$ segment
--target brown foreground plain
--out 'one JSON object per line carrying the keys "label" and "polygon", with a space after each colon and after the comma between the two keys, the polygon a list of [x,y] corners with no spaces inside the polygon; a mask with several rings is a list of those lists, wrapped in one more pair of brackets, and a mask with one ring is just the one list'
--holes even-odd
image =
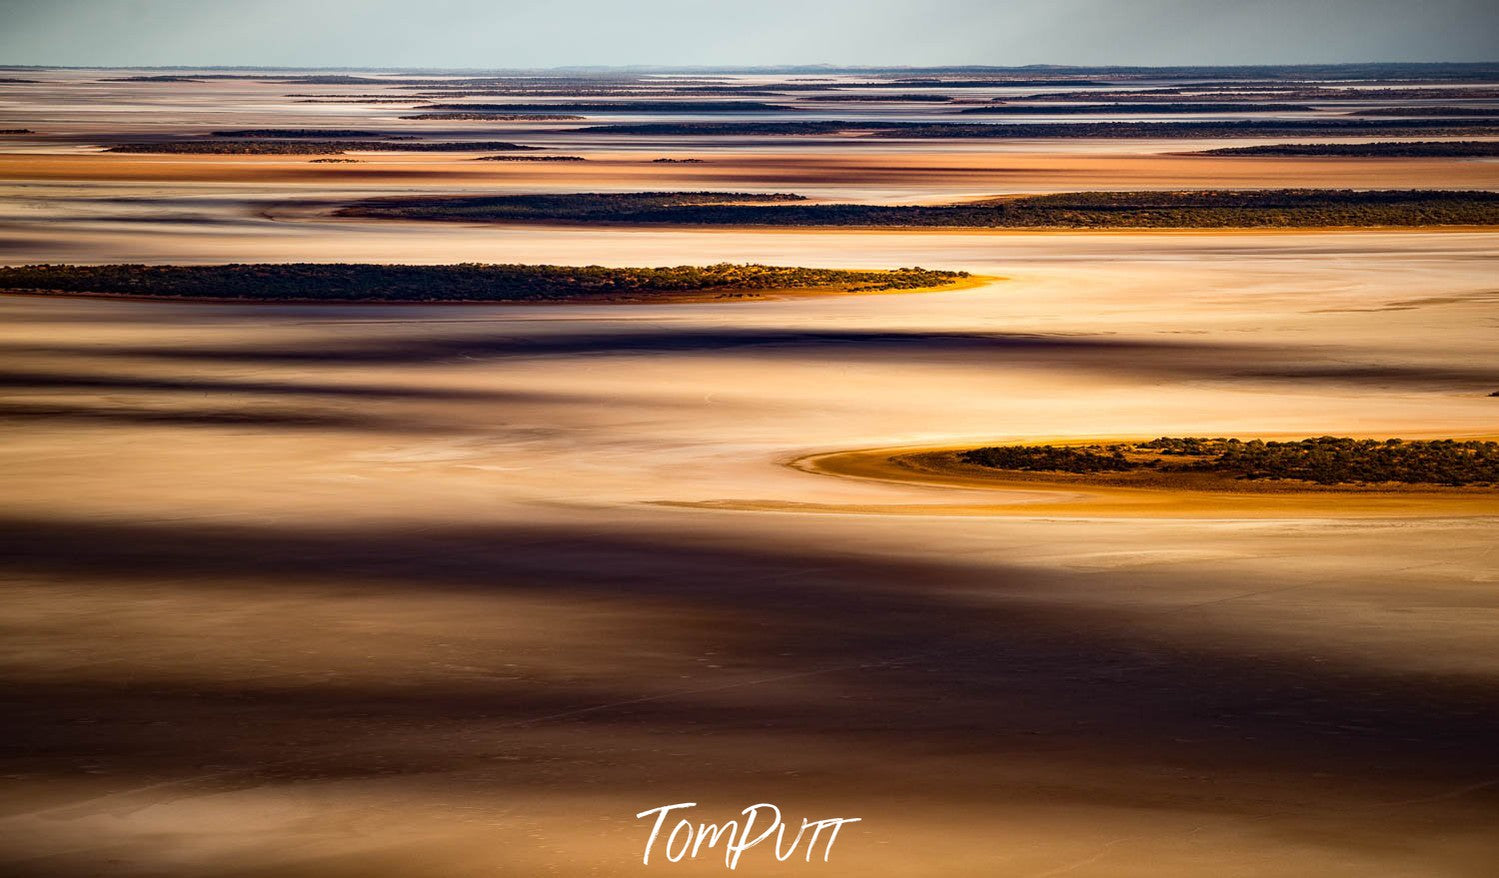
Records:
{"label": "brown foreground plain", "polygon": [[[740,874],[1161,878],[1165,876],[1486,876],[1499,860],[1499,502],[1350,510],[1333,504],[1129,510],[946,484],[812,472],[804,461],[855,450],[1160,435],[1482,437],[1499,432],[1499,235],[1492,231],[1021,233],[557,228],[338,221],[325,208],[339,198],[426,191],[684,188],[748,187],[877,200],[929,200],[1006,191],[1288,181],[1383,186],[1386,164],[1090,155],[1143,144],[1011,147],[836,157],[749,147],[700,165],[472,163],[436,156],[385,156],[345,167],[259,157],[110,156],[44,141],[0,155],[0,262],[364,261],[658,265],[733,261],[848,268],[923,265],[1000,279],[953,292],[626,306],[244,305],[0,296],[0,570],[5,610],[0,616],[0,873],[19,876],[420,876],[721,874],[722,856],[642,865],[647,808],[688,801],[719,822],[758,801],[778,804],[789,819],[852,816],[827,861],[776,863],[764,845],[745,854]],[[199,106],[268,107],[263,84],[228,84],[133,87],[142,111],[74,113],[66,135],[81,142],[127,117],[172,130],[266,123],[259,108],[198,118]],[[1421,160],[1398,166],[1411,185],[1496,188],[1495,163]],[[8,107],[3,121],[47,130],[49,113]]]}

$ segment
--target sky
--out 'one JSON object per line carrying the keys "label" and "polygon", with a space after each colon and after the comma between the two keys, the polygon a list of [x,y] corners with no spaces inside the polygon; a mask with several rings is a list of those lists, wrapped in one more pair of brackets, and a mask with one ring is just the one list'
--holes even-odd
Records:
{"label": "sky", "polygon": [[90,66],[225,66],[481,68],[491,69],[572,66],[760,66],[818,64],[858,66],[1023,65],[1211,65],[1385,61],[1499,61],[1499,3],[1494,0],[545,0],[0,0],[0,64]]}

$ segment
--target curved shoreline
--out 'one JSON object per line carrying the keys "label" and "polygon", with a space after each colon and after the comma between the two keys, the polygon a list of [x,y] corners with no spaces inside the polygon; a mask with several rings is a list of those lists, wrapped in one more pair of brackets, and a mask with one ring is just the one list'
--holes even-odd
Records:
{"label": "curved shoreline", "polygon": [[1049,226],[1008,227],[992,226],[897,226],[750,224],[659,223],[547,220],[478,220],[470,218],[426,218],[350,216],[329,212],[318,217],[323,221],[341,224],[366,223],[384,225],[403,223],[422,225],[447,224],[483,228],[500,226],[511,228],[568,230],[603,229],[634,231],[745,232],[905,234],[971,234],[1045,236],[1076,235],[1253,235],[1423,233],[1499,233],[1499,225],[1441,225],[1251,226],[1203,226],[1113,227]]}
{"label": "curved shoreline", "polygon": [[[952,502],[928,504],[813,504],[772,501],[719,501],[689,505],[712,508],[867,514],[988,515],[1038,517],[1281,518],[1475,517],[1499,515],[1499,489],[1413,487],[1390,490],[1355,487],[1302,489],[1295,487],[1257,485],[1255,490],[1202,490],[1150,487],[1127,487],[1089,483],[1086,479],[985,472],[982,467],[945,465],[932,459],[964,450],[969,446],[903,446],[828,452],[801,456],[785,462],[788,467],[812,474],[913,486],[938,491],[963,491],[970,496]],[[988,502],[972,498],[973,491],[1008,495]]]}
{"label": "curved shoreline", "polygon": [[778,289],[731,289],[723,288],[604,298],[582,297],[525,300],[521,299],[465,300],[455,299],[426,301],[377,299],[249,298],[152,295],[131,293],[79,292],[60,290],[29,290],[0,288],[0,296],[63,300],[137,301],[155,303],[222,305],[446,307],[451,306],[615,306],[681,304],[726,304],[739,302],[834,297],[858,297],[956,292],[972,289],[1007,280],[1005,276],[985,275],[970,275],[943,285],[895,289],[853,291],[831,287],[805,287]]}

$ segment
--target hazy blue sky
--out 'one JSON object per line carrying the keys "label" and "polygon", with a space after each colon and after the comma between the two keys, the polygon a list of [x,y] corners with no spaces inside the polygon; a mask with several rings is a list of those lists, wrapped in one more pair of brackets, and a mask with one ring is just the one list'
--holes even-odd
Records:
{"label": "hazy blue sky", "polygon": [[1499,61],[1499,0],[736,0],[727,3],[708,0],[473,0],[0,0],[0,64],[372,66],[391,67],[544,67],[570,65],[761,65],[822,63],[856,65],[1029,64],[1224,64],[1420,60]]}

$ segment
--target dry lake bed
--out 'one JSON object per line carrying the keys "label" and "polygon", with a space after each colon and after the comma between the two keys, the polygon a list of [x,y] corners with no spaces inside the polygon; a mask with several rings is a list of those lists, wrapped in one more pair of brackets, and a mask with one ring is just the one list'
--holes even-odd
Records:
{"label": "dry lake bed", "polygon": [[[113,81],[143,72],[52,70],[0,88],[0,140],[0,264],[447,263],[649,266],[749,263],[843,269],[946,268],[980,279],[950,290],[563,304],[291,303],[0,294],[0,681],[0,870],[11,875],[417,876],[719,874],[722,853],[642,866],[650,808],[687,801],[718,823],[761,801],[780,805],[789,821],[848,816],[827,863],[748,849],[737,872],[877,876],[1482,876],[1499,860],[1499,493],[1466,492],[1456,504],[1152,502],[1123,509],[1053,485],[929,483],[791,464],[842,451],[1169,436],[1494,439],[1499,419],[1499,232],[1484,226],[1345,228],[819,228],[684,224],[426,222],[338,217],[340,204],[387,197],[643,191],[797,192],[818,203],[933,205],[1020,194],[1178,189],[1499,189],[1494,158],[1201,157],[1184,153],[1289,137],[951,139],[855,133],[698,135],[588,131],[602,125],[722,120],[725,114],[581,111],[585,121],[422,121],[411,97],[387,82]],[[212,130],[276,127],[533,145],[583,162],[476,161],[469,152],[348,152],[356,161],[315,163],[311,154],[106,153],[114,144],[212,141]],[[939,102],[819,102],[805,90],[745,99],[803,108],[729,114],[731,120],[954,121]],[[1066,89],[1031,85],[949,88],[936,84],[887,88],[986,102]],[[717,79],[773,91],[796,76]],[[1254,113],[1242,118],[1315,120],[1335,112]]]}

